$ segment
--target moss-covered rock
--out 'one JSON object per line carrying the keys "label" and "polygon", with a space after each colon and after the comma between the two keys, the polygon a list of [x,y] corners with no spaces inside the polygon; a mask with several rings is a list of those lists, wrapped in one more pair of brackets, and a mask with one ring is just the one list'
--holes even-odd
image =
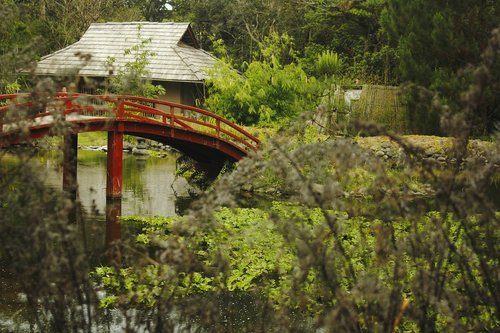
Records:
{"label": "moss-covered rock", "polygon": [[[413,135],[407,135],[402,138],[409,144],[419,147],[429,162],[444,164],[451,162],[456,162],[451,158],[450,150],[453,146],[453,138],[433,136]],[[364,148],[368,148],[373,151],[375,155],[388,161],[392,162],[397,165],[402,164],[407,158],[405,151],[396,143],[388,137],[382,136],[374,137],[360,137],[356,139],[357,143]],[[493,149],[494,143],[481,140],[471,140],[468,145],[469,155],[473,157],[482,159],[484,163],[488,161],[488,152]]]}

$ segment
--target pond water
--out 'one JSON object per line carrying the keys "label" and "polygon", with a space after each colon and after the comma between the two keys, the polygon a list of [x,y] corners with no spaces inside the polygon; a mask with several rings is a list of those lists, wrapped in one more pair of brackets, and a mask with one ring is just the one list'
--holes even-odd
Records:
{"label": "pond water", "polygon": [[[186,182],[183,178],[175,176],[176,170],[176,156],[172,154],[163,158],[153,157],[139,157],[132,155],[124,155],[123,168],[122,215],[129,215],[153,216],[155,215],[172,216],[177,214],[176,207],[176,198],[188,196]],[[103,216],[106,206],[106,153],[101,151],[79,150],[78,155],[78,193],[81,204],[86,212],[94,211]],[[33,161],[40,164],[41,171],[47,175],[46,182],[48,186],[62,188],[62,171],[60,154],[54,153],[41,156]]]}
{"label": "pond water", "polygon": [[[129,215],[152,216],[157,215],[172,216],[181,214],[190,203],[187,181],[181,177],[176,177],[176,165],[177,155],[169,154],[163,158],[155,157],[139,157],[131,155],[124,155],[123,164],[123,188],[121,204],[121,216]],[[106,245],[106,153],[101,151],[78,150],[78,159],[77,175],[78,183],[78,195],[84,219],[87,247],[90,251],[97,253],[104,253]],[[16,315],[22,311],[23,295],[16,291],[16,277],[9,276],[5,268],[0,266],[0,331],[11,331],[10,327],[15,327],[23,319]],[[62,156],[60,152],[50,152],[33,158],[30,163],[34,163],[44,176],[47,187],[62,188],[62,169],[61,164]]]}

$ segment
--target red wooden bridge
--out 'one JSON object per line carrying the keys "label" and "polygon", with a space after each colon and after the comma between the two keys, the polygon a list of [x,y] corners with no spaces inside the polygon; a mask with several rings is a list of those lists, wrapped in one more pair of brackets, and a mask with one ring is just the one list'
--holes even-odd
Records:
{"label": "red wooden bridge", "polygon": [[157,141],[173,147],[209,167],[216,169],[222,166],[225,161],[238,161],[259,147],[259,140],[237,125],[220,116],[202,109],[161,100],[132,96],[72,94],[62,92],[52,96],[37,96],[26,94],[16,94],[0,95],[0,147],[48,136],[65,134],[63,183],[66,187],[76,182],[76,158],[79,132],[108,131],[107,197],[120,197],[122,188],[122,165],[123,135],[127,134]]}

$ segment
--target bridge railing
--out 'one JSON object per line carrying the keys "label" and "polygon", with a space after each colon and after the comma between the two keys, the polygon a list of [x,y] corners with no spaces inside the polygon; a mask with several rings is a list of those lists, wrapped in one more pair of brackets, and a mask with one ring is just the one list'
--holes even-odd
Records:
{"label": "bridge railing", "polygon": [[[68,121],[105,118],[123,120],[132,120],[147,123],[167,125],[171,128],[177,128],[192,132],[199,132],[233,144],[245,150],[256,150],[260,143],[257,138],[241,127],[216,114],[200,108],[175,103],[164,100],[122,95],[93,95],[76,93],[72,94],[60,92],[52,99],[31,113],[34,125],[49,121],[57,114],[63,114]],[[0,96],[0,131],[2,130],[1,117],[12,107],[31,109],[36,107],[28,94],[7,94]]]}

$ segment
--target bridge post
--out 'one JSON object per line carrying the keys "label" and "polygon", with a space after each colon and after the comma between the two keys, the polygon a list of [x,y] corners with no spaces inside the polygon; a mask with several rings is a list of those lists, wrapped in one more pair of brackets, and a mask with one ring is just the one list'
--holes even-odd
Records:
{"label": "bridge post", "polygon": [[106,238],[105,243],[108,248],[111,244],[111,243],[115,241],[120,240],[121,236],[121,226],[119,220],[119,216],[121,216],[121,198],[114,198],[108,197],[106,200]]}
{"label": "bridge post", "polygon": [[68,192],[73,202],[76,200],[77,194],[77,166],[78,144],[78,134],[71,134],[73,133],[64,135],[63,150],[63,190]]}
{"label": "bridge post", "polygon": [[122,194],[122,168],[123,146],[123,132],[119,131],[108,131],[107,152],[107,179],[106,194],[108,198],[120,198]]}

